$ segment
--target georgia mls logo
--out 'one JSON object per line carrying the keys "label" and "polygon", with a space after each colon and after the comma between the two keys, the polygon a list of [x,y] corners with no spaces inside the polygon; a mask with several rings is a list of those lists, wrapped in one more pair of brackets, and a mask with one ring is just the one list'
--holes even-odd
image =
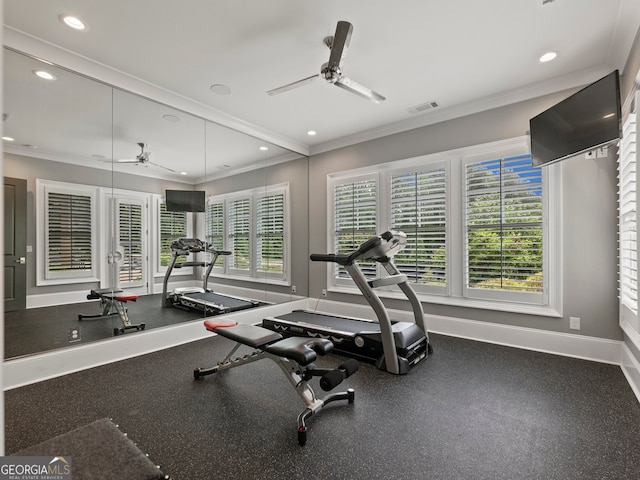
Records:
{"label": "georgia mls logo", "polygon": [[47,456],[34,457],[28,456],[9,456],[7,457],[0,457],[0,480],[71,480],[71,457],[67,457],[57,456],[53,457]]}

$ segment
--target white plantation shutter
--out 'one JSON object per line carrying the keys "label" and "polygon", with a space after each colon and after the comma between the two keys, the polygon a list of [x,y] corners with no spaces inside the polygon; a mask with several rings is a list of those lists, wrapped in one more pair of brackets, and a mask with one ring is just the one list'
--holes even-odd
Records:
{"label": "white plantation shutter", "polygon": [[277,193],[277,194],[261,196],[257,199],[256,208],[256,267],[258,272],[280,274],[284,273],[284,232],[285,210],[285,198],[284,193]]}
{"label": "white plantation shutter", "polygon": [[45,278],[80,277],[91,275],[93,270],[93,238],[92,233],[93,211],[92,199],[91,195],[76,194],[48,191],[46,198],[46,242],[47,246]]}
{"label": "white plantation shutter", "polygon": [[250,253],[251,231],[251,202],[250,198],[231,199],[228,203],[228,244],[229,248],[232,252],[231,259],[231,267],[239,271],[250,272],[251,263],[250,262],[251,257]]}
{"label": "white plantation shutter", "polygon": [[205,218],[205,237],[207,242],[212,245],[216,250],[224,250],[224,203],[221,201],[208,203],[206,207]]}
{"label": "white plantation shutter", "polygon": [[619,237],[620,301],[636,315],[638,310],[637,285],[637,199],[636,176],[636,114],[630,114],[625,122],[623,130],[623,136],[620,143],[618,166],[619,184]]}
{"label": "white plantation shutter", "polygon": [[430,170],[390,175],[391,229],[403,231],[407,236],[407,246],[394,257],[394,262],[400,271],[406,275],[411,283],[446,287],[447,282],[446,273],[446,202],[447,176],[445,167],[435,167]]}
{"label": "white plantation shutter", "polygon": [[542,197],[542,169],[532,167],[531,154],[500,158],[467,163],[465,179],[466,205],[466,287],[470,289],[485,289],[541,293],[543,288],[542,275],[543,268],[542,247],[543,242],[542,219],[543,212]]}
{"label": "white plantation shutter", "polygon": [[118,239],[120,247],[124,250],[123,261],[119,267],[119,285],[122,287],[134,286],[139,286],[143,280],[143,270],[144,266],[143,249],[143,206],[139,203],[130,203],[120,202],[118,206]]}
{"label": "white plantation shutter", "polygon": [[[348,253],[354,250],[370,237],[377,234],[377,178],[367,178],[361,180],[338,184],[334,185],[334,222],[335,234],[334,253]],[[375,262],[360,262],[359,264],[366,276],[371,277],[376,276],[376,267]],[[336,276],[342,278],[349,278],[344,268],[336,264]]]}
{"label": "white plantation shutter", "polygon": [[175,212],[167,211],[166,205],[163,201],[160,206],[160,267],[168,267],[172,257],[171,244],[175,239],[188,236],[187,212]]}

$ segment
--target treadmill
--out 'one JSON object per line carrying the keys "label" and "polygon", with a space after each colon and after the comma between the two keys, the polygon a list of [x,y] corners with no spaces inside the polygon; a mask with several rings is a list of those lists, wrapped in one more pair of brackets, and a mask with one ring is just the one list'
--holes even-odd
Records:
{"label": "treadmill", "polygon": [[[380,235],[373,236],[349,254],[312,254],[309,258],[313,261],[332,262],[344,266],[376,314],[378,321],[332,315],[302,310],[263,319],[262,326],[287,336],[302,336],[328,338],[334,343],[334,351],[362,360],[374,362],[378,368],[394,374],[406,374],[417,364],[428,357],[432,352],[424,320],[423,308],[405,274],[402,274],[392,262],[392,257],[406,245],[406,233],[394,231],[387,231]],[[374,290],[375,288],[397,284],[410,302],[414,316],[414,322],[392,321],[384,305]],[[365,259],[372,259],[381,264],[389,275],[378,279],[367,280],[356,262]]]}
{"label": "treadmill", "polygon": [[[220,256],[231,255],[229,251],[216,250],[210,245],[203,242],[197,238],[179,238],[171,243],[172,259],[164,277],[163,287],[162,306],[167,307],[173,306],[186,309],[201,310],[206,316],[228,313],[260,306],[261,302],[255,300],[212,292],[208,287],[208,280],[213,267]],[[188,266],[207,267],[204,277],[202,288],[179,288],[170,293],[168,291],[168,281],[174,268],[190,267]],[[194,254],[199,252],[207,252],[213,255],[211,262],[190,261],[178,262],[179,257]]]}

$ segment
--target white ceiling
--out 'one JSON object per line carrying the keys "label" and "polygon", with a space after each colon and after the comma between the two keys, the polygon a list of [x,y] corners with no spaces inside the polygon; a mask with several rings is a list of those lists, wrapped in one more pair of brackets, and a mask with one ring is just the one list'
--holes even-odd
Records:
{"label": "white ceiling", "polygon": [[[4,0],[5,42],[15,34],[35,38],[111,69],[134,77],[159,92],[167,92],[208,110],[232,126],[304,153],[313,153],[589,83],[618,68],[621,72],[640,24],[640,0],[457,0],[448,2],[431,0],[334,0],[312,1],[288,0],[182,0]],[[338,20],[350,21],[354,28],[343,74],[386,96],[386,101],[377,105],[321,80],[272,97],[266,91],[317,73],[330,54],[322,39],[333,34]],[[87,32],[72,31],[57,19],[62,13],[78,16],[90,26]],[[438,107],[419,114],[409,113],[408,108],[436,100]],[[550,50],[558,51],[557,59],[548,63],[537,62],[540,55]],[[228,85],[231,95],[218,95],[209,90],[212,84]],[[306,135],[310,128],[319,132],[314,137]]]}

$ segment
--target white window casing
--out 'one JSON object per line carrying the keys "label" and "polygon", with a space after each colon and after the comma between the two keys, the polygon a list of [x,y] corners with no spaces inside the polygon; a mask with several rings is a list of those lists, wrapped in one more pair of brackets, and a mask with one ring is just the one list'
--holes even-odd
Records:
{"label": "white window casing", "polygon": [[37,286],[98,281],[99,265],[97,245],[100,231],[97,219],[99,191],[97,187],[36,179],[37,202],[36,215],[36,231],[38,250],[36,262],[36,282]]}
{"label": "white window casing", "polygon": [[[561,190],[560,168],[554,164],[542,169],[532,167],[527,138],[514,139],[413,158],[328,176],[328,226],[327,253],[337,253],[344,243],[337,239],[343,230],[376,235],[388,229],[404,230],[408,237],[407,247],[395,257],[395,264],[407,275],[423,301],[453,305],[553,316],[561,316]],[[337,291],[355,291],[354,285],[343,272],[332,266],[328,272],[328,288]],[[492,248],[499,247],[496,256],[486,258],[483,264],[470,264],[469,260],[485,252],[468,241],[482,239],[483,235],[493,238]],[[376,186],[375,196],[364,201],[355,194],[354,186],[363,182]],[[367,229],[357,228],[370,205],[378,212],[375,222],[368,222]],[[381,295],[401,298],[395,287]],[[349,214],[357,215],[354,222],[349,219]],[[516,248],[521,255],[512,255]],[[480,267],[492,267],[485,271]]]}

